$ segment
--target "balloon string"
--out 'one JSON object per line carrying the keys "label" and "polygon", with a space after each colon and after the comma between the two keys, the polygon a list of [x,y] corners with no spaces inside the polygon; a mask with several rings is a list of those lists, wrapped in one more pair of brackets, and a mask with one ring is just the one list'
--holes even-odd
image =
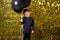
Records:
{"label": "balloon string", "polygon": [[[22,32],[22,40],[23,40],[23,24],[21,24]],[[21,19],[23,19],[23,15],[21,15]]]}

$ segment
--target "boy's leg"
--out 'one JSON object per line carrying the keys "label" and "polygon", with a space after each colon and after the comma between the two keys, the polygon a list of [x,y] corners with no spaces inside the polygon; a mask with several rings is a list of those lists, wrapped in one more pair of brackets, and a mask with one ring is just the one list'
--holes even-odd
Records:
{"label": "boy's leg", "polygon": [[27,40],[31,40],[31,33],[27,33]]}
{"label": "boy's leg", "polygon": [[26,40],[27,36],[25,32],[23,35],[23,40]]}

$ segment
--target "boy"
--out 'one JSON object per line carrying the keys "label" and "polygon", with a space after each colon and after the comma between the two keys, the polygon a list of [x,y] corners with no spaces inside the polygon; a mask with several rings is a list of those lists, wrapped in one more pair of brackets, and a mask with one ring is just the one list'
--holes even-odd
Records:
{"label": "boy", "polygon": [[23,40],[31,40],[31,32],[34,33],[34,20],[31,16],[30,18],[30,11],[28,9],[24,9],[24,12],[23,10],[24,15],[23,19],[20,20],[23,25]]}

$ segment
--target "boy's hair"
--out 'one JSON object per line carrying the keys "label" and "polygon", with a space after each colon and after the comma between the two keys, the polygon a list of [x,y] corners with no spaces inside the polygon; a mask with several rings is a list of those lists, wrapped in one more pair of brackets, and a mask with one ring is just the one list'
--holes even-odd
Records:
{"label": "boy's hair", "polygon": [[27,10],[29,13],[29,10],[28,9],[24,9],[23,12],[24,14]]}

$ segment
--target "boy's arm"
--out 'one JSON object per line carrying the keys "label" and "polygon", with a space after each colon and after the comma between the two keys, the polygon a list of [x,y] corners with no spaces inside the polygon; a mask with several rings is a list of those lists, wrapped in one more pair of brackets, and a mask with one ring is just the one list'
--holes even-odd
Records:
{"label": "boy's arm", "polygon": [[33,32],[34,30],[34,19],[32,19],[32,25],[31,23],[32,29]]}
{"label": "boy's arm", "polygon": [[24,24],[24,17],[20,20],[21,24]]}

